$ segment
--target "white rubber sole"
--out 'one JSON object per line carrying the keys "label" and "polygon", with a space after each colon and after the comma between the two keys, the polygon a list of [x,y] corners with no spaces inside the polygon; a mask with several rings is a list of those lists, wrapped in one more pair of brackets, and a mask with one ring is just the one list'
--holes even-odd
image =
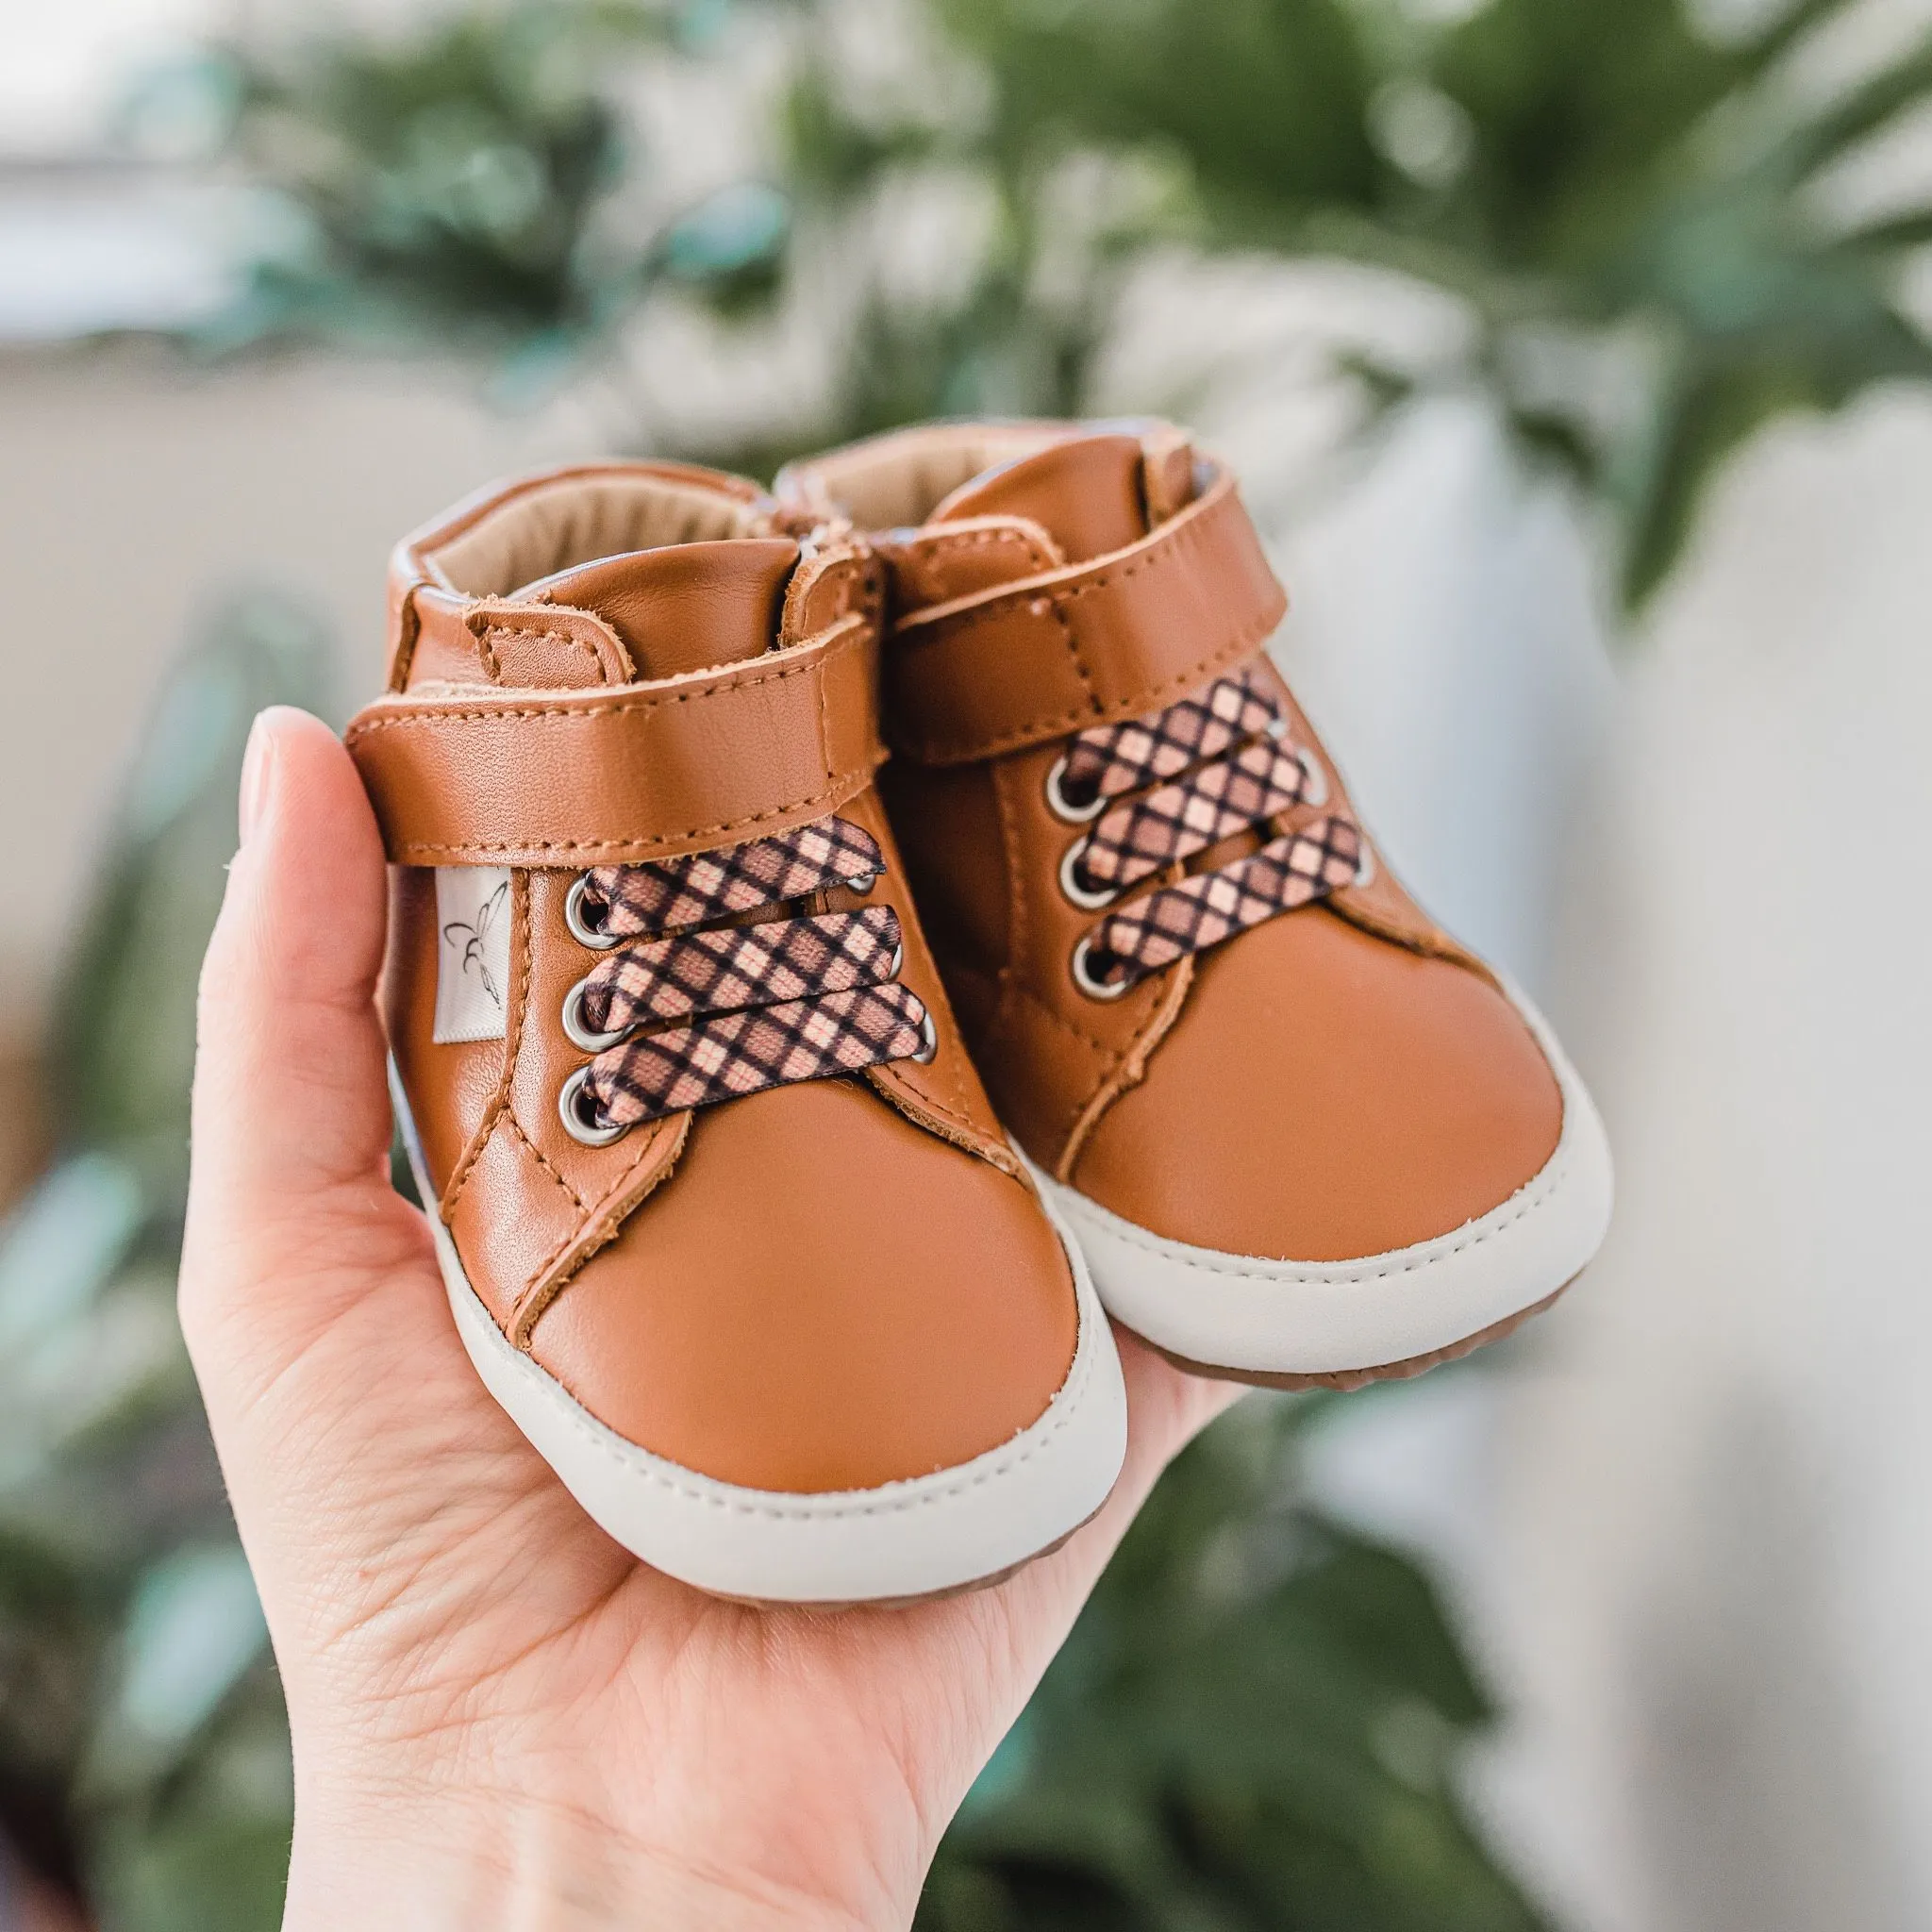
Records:
{"label": "white rubber sole", "polygon": [[1072,1188],[1039,1175],[1042,1191],[1075,1231],[1108,1312],[1158,1347],[1191,1362],[1240,1375],[1295,1376],[1369,1372],[1451,1351],[1553,1296],[1594,1257],[1607,1230],[1614,1184],[1607,1139],[1592,1103],[1553,1034],[1524,995],[1506,989],[1534,1033],[1558,1080],[1564,1112],[1558,1142],[1542,1170],[1496,1208],[1451,1233],[1401,1250],[1340,1262],[1298,1262],[1220,1252],[1167,1239],[1124,1219]]}
{"label": "white rubber sole", "polygon": [[[1126,1443],[1126,1397],[1113,1340],[1078,1244],[1055,1219],[1077,1287],[1077,1349],[1065,1382],[1041,1418],[1008,1441],[957,1467],[864,1491],[808,1493],[760,1491],[721,1481],[649,1453],[601,1424],[532,1358],[508,1342],[470,1286],[448,1231],[432,1210],[429,1217],[456,1327],[483,1383],[590,1516],[614,1540],[653,1567],[715,1594],[761,1602],[831,1605],[933,1596],[995,1578],[1060,1542],[1103,1505],[1120,1473]],[[432,1201],[412,1121],[391,1072],[393,1100],[419,1192]]]}

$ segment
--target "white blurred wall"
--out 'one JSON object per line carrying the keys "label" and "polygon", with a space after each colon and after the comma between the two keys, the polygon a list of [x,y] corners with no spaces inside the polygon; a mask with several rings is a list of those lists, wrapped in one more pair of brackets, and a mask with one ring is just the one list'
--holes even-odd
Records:
{"label": "white blurred wall", "polygon": [[1331,1503],[1436,1558],[1511,1714],[1473,1795],[1571,1932],[1923,1932],[1932,1919],[1932,1263],[1929,1259],[1932,906],[1932,397],[1894,392],[1834,423],[1789,423],[1759,441],[1724,478],[1684,570],[1607,679],[1593,654],[1580,556],[1548,502],[1503,484],[1476,423],[1452,410],[1412,425],[1361,481],[1300,525],[1287,546],[1303,593],[1285,651],[1372,818],[1431,907],[1536,982],[1605,1108],[1619,1163],[1619,1208],[1607,1254],[1557,1309],[1484,1362],[1346,1411],[1317,1452],[1317,1479]]}
{"label": "white blurred wall", "polygon": [[429,371],[291,361],[197,375],[171,358],[132,352],[0,357],[0,574],[8,614],[0,634],[0,822],[8,826],[9,883],[0,924],[0,1036],[32,1028],[108,801],[167,656],[225,587],[251,582],[283,586],[311,601],[335,627],[343,645],[340,709],[361,703],[379,674],[385,559],[395,538],[493,474],[581,443],[584,433],[566,419],[506,418],[486,408],[462,378]]}
{"label": "white blurred wall", "polygon": [[1607,1932],[1901,1932],[1932,1925],[1932,1264],[1926,1243],[1932,1039],[1926,987],[1932,916],[1932,398],[1879,399],[1837,425],[1790,425],[1763,439],[1729,476],[1691,560],[1630,668],[1611,754],[1575,863],[1572,918],[1559,948],[1561,1002],[1620,1154],[1620,1208],[1608,1252],[1512,1384],[1496,1462],[1511,1611],[1500,1638],[1515,1657],[1546,1789]]}

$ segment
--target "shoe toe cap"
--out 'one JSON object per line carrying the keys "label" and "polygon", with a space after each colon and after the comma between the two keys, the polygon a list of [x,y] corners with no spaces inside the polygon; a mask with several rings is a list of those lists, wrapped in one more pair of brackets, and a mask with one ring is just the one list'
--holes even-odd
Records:
{"label": "shoe toe cap", "polygon": [[1154,1234],[1208,1250],[1286,1260],[1329,1262],[1386,1254],[1433,1240],[1491,1211],[1543,1170],[1562,1135],[1564,1104],[1557,1077],[1524,1016],[1491,983],[1455,960],[1420,955],[1370,935],[1320,908],[1261,926],[1203,958],[1180,1019],[1151,1058],[1147,1075],[1101,1118],[1081,1152],[1072,1180],[1081,1193]]}
{"label": "shoe toe cap", "polygon": [[700,1115],[676,1170],[565,1288],[534,1327],[532,1354],[592,1415],[628,1441],[681,1466],[754,1491],[803,1492],[863,1490],[955,1467],[1005,1442],[1041,1418],[1066,1379],[1078,1338],[1077,1298],[1066,1253],[1035,1196],[1023,1183],[909,1124],[865,1086],[837,1080],[758,1094]]}

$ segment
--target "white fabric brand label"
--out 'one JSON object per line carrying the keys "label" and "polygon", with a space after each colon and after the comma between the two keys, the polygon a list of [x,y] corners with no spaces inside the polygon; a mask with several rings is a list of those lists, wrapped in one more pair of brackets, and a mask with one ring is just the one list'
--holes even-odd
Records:
{"label": "white fabric brand label", "polygon": [[508,870],[482,867],[440,867],[435,871],[439,943],[437,990],[433,1039],[438,1044],[505,1038],[508,981],[510,878]]}

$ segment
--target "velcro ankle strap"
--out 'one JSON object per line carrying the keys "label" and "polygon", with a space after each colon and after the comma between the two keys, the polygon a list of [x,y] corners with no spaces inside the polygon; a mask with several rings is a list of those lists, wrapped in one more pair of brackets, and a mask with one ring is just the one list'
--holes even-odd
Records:
{"label": "velcro ankle strap", "polygon": [[1196,499],[1139,542],[1085,562],[936,606],[901,621],[886,662],[886,731],[893,748],[924,764],[948,765],[977,760],[1161,708],[1252,654],[1278,624],[1288,605],[1232,481],[1224,471]]}
{"label": "velcro ankle strap", "polygon": [[763,837],[825,816],[868,786],[883,755],[876,734],[877,633],[865,618],[853,615],[819,637],[740,664],[650,683],[551,692],[452,690],[385,696],[359,712],[344,735],[375,808],[391,862],[428,866],[469,864],[573,868],[641,862]]}

